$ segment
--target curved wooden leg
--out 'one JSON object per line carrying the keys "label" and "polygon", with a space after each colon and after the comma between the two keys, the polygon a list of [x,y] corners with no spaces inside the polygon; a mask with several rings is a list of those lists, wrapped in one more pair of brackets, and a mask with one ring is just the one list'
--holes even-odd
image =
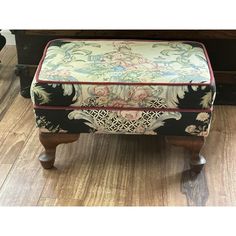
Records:
{"label": "curved wooden leg", "polygon": [[166,138],[168,142],[174,145],[178,146],[182,146],[187,149],[191,152],[190,166],[192,171],[197,174],[200,173],[204,166],[206,162],[206,160],[200,153],[205,141],[204,137],[200,136],[188,136],[184,137],[174,136],[167,136]]}
{"label": "curved wooden leg", "polygon": [[44,146],[45,150],[39,157],[39,160],[41,164],[44,169],[51,169],[54,165],[55,160],[56,148],[59,144],[66,143],[74,142],[75,141],[79,138],[79,134],[75,134],[59,133],[44,133],[40,132],[39,135],[39,139],[42,145]]}

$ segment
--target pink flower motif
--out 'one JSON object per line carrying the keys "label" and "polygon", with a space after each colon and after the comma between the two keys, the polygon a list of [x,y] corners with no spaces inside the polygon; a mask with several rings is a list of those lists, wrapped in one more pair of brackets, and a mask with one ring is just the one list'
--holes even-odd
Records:
{"label": "pink flower motif", "polygon": [[98,86],[94,87],[94,94],[98,96],[106,96],[109,92],[109,90],[107,86]]}
{"label": "pink flower motif", "polygon": [[141,111],[130,111],[122,110],[124,111],[119,111],[118,114],[124,118],[131,121],[136,120],[138,120],[140,117],[141,119],[142,113]]}
{"label": "pink flower motif", "polygon": [[127,103],[123,100],[113,100],[111,104],[112,107],[124,107],[126,104]]}
{"label": "pink flower motif", "polygon": [[148,97],[149,95],[148,91],[142,87],[137,87],[133,93],[132,95],[132,99],[136,101],[141,101]]}
{"label": "pink flower motif", "polygon": [[97,103],[101,105],[106,105],[108,102],[108,97],[105,97],[101,96],[95,101],[99,102]]}

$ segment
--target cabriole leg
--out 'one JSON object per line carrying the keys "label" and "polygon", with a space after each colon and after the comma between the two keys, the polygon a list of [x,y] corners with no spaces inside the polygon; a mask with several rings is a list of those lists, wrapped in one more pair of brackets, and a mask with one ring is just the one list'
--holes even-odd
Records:
{"label": "cabriole leg", "polygon": [[75,141],[79,138],[79,134],[75,134],[57,133],[44,133],[40,132],[39,137],[41,144],[44,146],[45,150],[39,157],[39,160],[41,164],[44,169],[51,169],[54,165],[56,152],[56,148],[59,144],[66,143],[70,143]]}
{"label": "cabriole leg", "polygon": [[201,150],[204,144],[204,137],[196,136],[185,136],[187,137],[179,136],[167,136],[166,138],[169,143],[177,146],[181,146],[189,150],[191,154],[190,162],[190,166],[192,171],[197,174],[200,173],[204,166],[206,162],[206,160],[200,153]]}

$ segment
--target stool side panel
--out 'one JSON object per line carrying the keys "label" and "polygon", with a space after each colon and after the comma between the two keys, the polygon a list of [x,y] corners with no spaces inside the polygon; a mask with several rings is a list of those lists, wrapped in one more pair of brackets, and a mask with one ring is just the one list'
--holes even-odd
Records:
{"label": "stool side panel", "polygon": [[180,112],[158,111],[144,111],[122,110],[113,111],[103,110],[57,110],[35,109],[35,114],[37,127],[43,132],[49,132],[56,133],[60,132],[65,133],[97,133],[122,134],[157,135],[155,134],[166,135],[189,136],[207,136],[209,132],[212,113],[210,112]]}

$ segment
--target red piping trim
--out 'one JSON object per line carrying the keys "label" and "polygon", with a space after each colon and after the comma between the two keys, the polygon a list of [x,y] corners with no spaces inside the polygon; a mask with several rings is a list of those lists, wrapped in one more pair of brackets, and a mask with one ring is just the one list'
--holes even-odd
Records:
{"label": "red piping trim", "polygon": [[120,111],[125,110],[144,111],[157,111],[182,112],[212,112],[213,110],[213,108],[205,109],[187,109],[169,108],[144,108],[126,107],[90,107],[72,106],[65,107],[61,106],[44,106],[34,105],[34,109],[38,109],[55,110],[116,110]]}
{"label": "red piping trim", "polygon": [[201,45],[202,47],[207,60],[208,67],[210,75],[210,82],[208,83],[171,83],[139,83],[119,82],[79,82],[73,81],[75,82],[59,81],[45,81],[39,80],[39,76],[42,66],[43,61],[46,55],[47,50],[50,44],[55,41],[59,40],[76,41],[87,41],[85,40],[94,41],[130,41],[151,42],[167,42],[164,40],[149,40],[129,39],[120,40],[114,39],[75,39],[65,38],[61,38],[59,39],[54,39],[48,42],[44,50],[43,55],[40,61],[35,75],[36,77],[36,81],[42,83],[64,84],[93,84],[108,85],[110,84],[115,85],[113,84],[120,85],[135,85],[133,86],[140,85],[170,85],[178,86],[187,85],[201,85],[203,86],[211,84],[215,84],[214,76],[212,68],[208,54],[204,44],[201,43],[196,41],[170,41],[173,42],[188,42],[197,43]]}

